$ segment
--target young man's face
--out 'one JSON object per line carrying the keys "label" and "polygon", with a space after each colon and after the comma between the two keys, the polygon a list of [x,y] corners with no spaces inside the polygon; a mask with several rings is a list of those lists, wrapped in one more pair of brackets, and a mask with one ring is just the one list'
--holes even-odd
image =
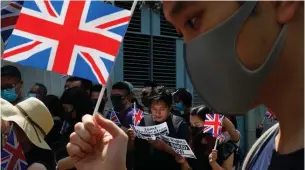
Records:
{"label": "young man's face", "polygon": [[153,101],[151,104],[150,109],[152,114],[153,120],[158,122],[162,122],[166,121],[170,113],[170,107],[166,105],[164,101]]}
{"label": "young man's face", "polygon": [[[257,79],[251,77],[252,71],[265,67],[265,62],[282,30],[282,25],[291,21],[298,8],[299,4],[292,2],[258,2],[251,15],[246,14],[247,19],[240,22],[241,28],[234,28],[234,24],[226,24],[225,22],[233,16],[243,5],[235,1],[174,1],[163,1],[163,7],[164,13],[167,20],[174,25],[178,33],[182,35],[186,44],[186,52],[185,56],[186,66],[196,89],[208,105],[217,111],[225,113],[230,112],[235,114],[248,107],[244,106],[239,110],[239,104],[243,103],[245,97],[240,97],[236,100],[233,100],[236,97],[245,95],[249,98],[261,98],[256,95],[260,93],[245,94],[242,90],[246,92],[259,90],[260,85],[263,84],[263,88],[274,88],[269,85],[261,83],[264,77]],[[255,87],[251,88],[247,85],[241,86],[240,84],[252,80]],[[227,99],[232,100],[232,104],[228,101],[225,103],[219,103],[220,100]],[[227,41],[227,37],[231,37],[236,32],[236,37],[230,38],[235,41]],[[215,71],[205,67],[205,63],[209,64]],[[199,51],[189,49],[204,49],[203,43],[207,49]],[[188,48],[188,44],[192,44],[192,48]],[[218,46],[211,46],[212,42]],[[227,91],[219,91],[227,88]],[[253,103],[247,102],[248,106]],[[194,48],[194,41],[197,43]],[[264,76],[268,72],[263,72]],[[226,28],[221,30],[219,27]],[[226,53],[228,51],[233,53]]]}

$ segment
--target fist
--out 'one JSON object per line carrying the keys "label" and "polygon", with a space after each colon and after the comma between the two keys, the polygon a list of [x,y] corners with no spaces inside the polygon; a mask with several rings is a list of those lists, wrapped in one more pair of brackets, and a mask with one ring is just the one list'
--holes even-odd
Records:
{"label": "fist", "polygon": [[131,128],[129,129],[128,129],[127,133],[130,140],[133,140],[131,141],[135,140],[136,135],[135,134],[134,130]]}
{"label": "fist", "polygon": [[213,149],[209,156],[209,160],[210,164],[215,163],[217,159],[217,150],[215,150]]}

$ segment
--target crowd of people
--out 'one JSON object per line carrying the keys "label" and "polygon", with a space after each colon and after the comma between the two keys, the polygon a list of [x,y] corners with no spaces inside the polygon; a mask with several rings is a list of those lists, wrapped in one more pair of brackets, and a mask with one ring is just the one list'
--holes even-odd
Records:
{"label": "crowd of people", "polygon": [[[192,96],[187,89],[177,89],[173,91],[155,82],[144,82],[141,98],[136,98],[135,91],[131,83],[123,81],[113,84],[108,96],[104,95],[97,113],[93,113],[103,87],[82,78],[74,77],[67,78],[63,94],[59,96],[48,94],[46,86],[38,82],[23,97],[23,80],[20,72],[16,67],[8,65],[1,68],[1,133],[3,138],[1,158],[2,168],[12,170],[17,168],[31,170],[77,169],[86,170],[140,170],[165,169],[169,170],[186,169],[203,170],[207,169],[218,170],[238,169],[242,161],[242,170],[300,170],[304,168],[304,2],[290,1],[259,2],[255,1],[162,1],[160,6],[166,19],[182,37],[185,43],[183,49],[184,64],[193,86],[204,101],[204,105],[192,107]],[[251,109],[262,104],[271,108],[277,118],[278,122],[262,134],[262,122],[257,126],[256,133],[257,140],[251,147],[244,159],[239,146],[241,134],[237,129],[236,119],[231,115],[244,115]],[[141,139],[135,128],[166,124],[168,129],[168,135],[154,140]],[[208,133],[203,133],[206,115],[211,114],[225,115],[222,122],[221,135],[214,136]],[[165,142],[165,138],[184,140],[195,154],[196,159],[183,157]],[[136,125],[135,109],[144,110],[144,114]],[[111,103],[112,107],[107,109],[107,103]],[[14,149],[14,154],[8,152]],[[11,158],[16,155],[19,159]]]}
{"label": "crowd of people", "polygon": [[[154,82],[149,81],[144,83],[139,100],[136,98],[134,88],[132,84],[126,81],[122,81],[113,84],[111,89],[109,101],[106,92],[105,92],[100,105],[98,109],[99,115],[114,122],[119,128],[125,132],[128,137],[128,141],[126,159],[126,166],[128,170],[170,169],[176,170],[179,169],[191,169],[195,170],[210,169],[216,170],[221,169],[232,169],[237,168],[242,160],[239,144],[240,138],[240,134],[237,128],[237,122],[235,117],[225,117],[222,122],[222,131],[221,135],[217,137],[218,143],[216,150],[213,149],[216,139],[211,134],[203,133],[203,127],[206,115],[214,112],[209,108],[203,105],[192,107],[193,100],[192,95],[186,88],[180,88],[173,90],[165,87]],[[20,71],[16,67],[9,65],[1,67],[1,104],[6,105],[11,105],[19,108],[35,98],[43,103],[52,116],[53,124],[51,129],[44,131],[47,132],[43,137],[49,148],[43,147],[32,142],[31,139],[25,140],[26,139],[19,140],[20,136],[24,138],[30,138],[20,134],[24,131],[18,124],[13,128],[18,130],[17,137],[23,147],[23,150],[29,167],[34,166],[42,167],[41,169],[52,170],[56,168],[63,170],[74,169],[76,161],[69,156],[66,146],[70,142],[80,142],[86,138],[77,136],[78,129],[82,129],[84,125],[77,122],[82,122],[86,114],[92,115],[103,86],[95,84],[88,80],[76,77],[69,77],[66,81],[63,94],[59,97],[48,93],[47,89],[42,83],[36,83],[28,92],[26,96],[22,96],[23,80]],[[185,158],[174,151],[171,147],[161,140],[150,141],[137,138],[134,131],[130,126],[134,120],[134,107],[144,111],[144,115],[138,126],[151,126],[160,124],[166,121],[169,131],[168,136],[179,139],[185,139],[191,147],[197,159]],[[15,120],[2,120],[2,134],[7,135],[10,130],[11,124],[15,124]],[[42,124],[48,124],[48,119],[41,122],[37,122],[37,127],[42,127]],[[88,146],[82,149],[82,153],[93,149]],[[107,102],[111,102],[112,108],[107,108]],[[113,112],[119,120],[113,121]]]}

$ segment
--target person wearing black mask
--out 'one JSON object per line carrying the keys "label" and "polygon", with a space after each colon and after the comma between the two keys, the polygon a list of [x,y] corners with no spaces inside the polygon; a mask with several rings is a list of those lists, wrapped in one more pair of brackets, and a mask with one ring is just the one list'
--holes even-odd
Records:
{"label": "person wearing black mask", "polygon": [[[123,131],[127,133],[128,129],[129,129],[131,124],[133,125],[133,121],[134,113],[133,106],[129,98],[131,92],[128,84],[124,82],[118,82],[114,84],[113,84],[111,92],[111,100],[113,107],[113,109],[106,114],[106,118],[111,120],[115,122]],[[129,147],[128,150],[126,158],[126,165],[128,170],[132,169],[133,167],[133,156],[132,152]],[[114,115],[117,119],[118,120],[114,121],[113,117]]]}
{"label": "person wearing black mask", "polygon": [[[91,99],[93,107],[94,109],[95,107],[97,102],[102,88],[104,86],[97,84],[95,85],[93,85],[91,89]],[[105,107],[106,102],[107,104],[107,90],[105,90],[103,97],[98,110],[99,114],[100,112],[102,115]]]}

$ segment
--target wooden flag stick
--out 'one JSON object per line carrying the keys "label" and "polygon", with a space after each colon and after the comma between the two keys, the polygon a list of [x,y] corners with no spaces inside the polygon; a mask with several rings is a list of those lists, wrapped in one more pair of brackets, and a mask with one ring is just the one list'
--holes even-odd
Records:
{"label": "wooden flag stick", "polygon": [[[98,112],[98,107],[99,109],[104,93],[106,88],[106,84],[105,86],[104,84],[99,95],[99,97],[94,110],[93,114],[99,113]],[[138,0],[134,0],[133,3],[133,4],[130,10],[131,14],[131,18],[137,5]],[[109,82],[110,78],[110,77],[109,75],[107,82],[105,83]],[[127,27],[128,28],[130,22],[129,20]],[[113,68],[115,67],[112,67],[112,71],[110,73],[115,70]],[[123,40],[122,41],[123,43]]]}
{"label": "wooden flag stick", "polygon": [[216,150],[218,142],[218,138],[216,138],[215,145],[214,146],[214,150]]}
{"label": "wooden flag stick", "polygon": [[105,92],[106,87],[104,84],[99,95],[99,97],[94,110],[94,114],[99,112],[98,111],[98,110],[100,106],[101,102]]}

